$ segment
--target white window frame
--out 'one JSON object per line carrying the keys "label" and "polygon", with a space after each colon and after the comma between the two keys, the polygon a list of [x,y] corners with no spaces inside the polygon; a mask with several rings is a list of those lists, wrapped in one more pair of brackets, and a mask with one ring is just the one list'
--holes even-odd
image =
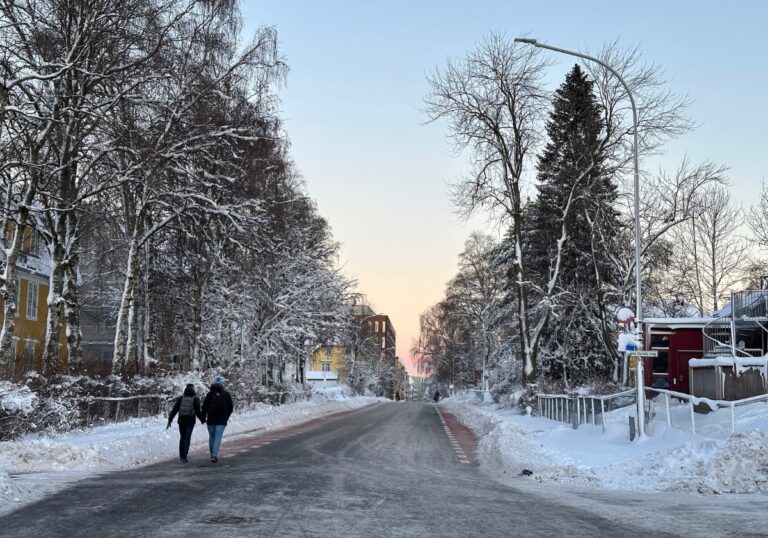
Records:
{"label": "white window frame", "polygon": [[[39,304],[39,285],[37,282],[27,281],[26,313],[26,319],[31,320],[37,320],[37,312]],[[32,293],[33,289],[35,293]]]}

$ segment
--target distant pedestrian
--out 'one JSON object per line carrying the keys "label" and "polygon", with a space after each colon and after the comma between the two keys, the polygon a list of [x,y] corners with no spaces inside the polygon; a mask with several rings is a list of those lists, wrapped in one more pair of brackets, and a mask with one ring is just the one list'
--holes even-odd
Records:
{"label": "distant pedestrian", "polygon": [[233,409],[233,403],[230,394],[224,390],[222,376],[216,376],[212,385],[204,400],[202,408],[203,421],[207,422],[209,435],[209,445],[211,462],[218,463],[218,454],[222,439],[223,433]]}
{"label": "distant pedestrian", "polygon": [[439,391],[436,391],[434,396],[434,400],[436,404],[438,402],[440,398],[440,394]]}
{"label": "distant pedestrian", "polygon": [[184,390],[182,395],[176,401],[170,413],[168,420],[167,429],[171,426],[173,419],[178,412],[178,422],[180,438],[179,443],[179,456],[182,463],[188,463],[187,457],[189,450],[196,417],[204,424],[205,420],[201,411],[200,400],[196,395],[193,384],[188,384]]}

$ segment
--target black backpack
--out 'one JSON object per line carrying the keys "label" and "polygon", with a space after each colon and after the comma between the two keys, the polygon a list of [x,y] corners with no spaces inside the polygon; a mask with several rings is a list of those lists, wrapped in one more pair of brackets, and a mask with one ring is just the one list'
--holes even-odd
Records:
{"label": "black backpack", "polygon": [[189,396],[185,396],[181,398],[179,410],[179,417],[195,417],[194,406],[194,397]]}
{"label": "black backpack", "polygon": [[213,392],[208,410],[208,414],[221,415],[226,415],[229,411],[225,397],[223,393],[219,392]]}

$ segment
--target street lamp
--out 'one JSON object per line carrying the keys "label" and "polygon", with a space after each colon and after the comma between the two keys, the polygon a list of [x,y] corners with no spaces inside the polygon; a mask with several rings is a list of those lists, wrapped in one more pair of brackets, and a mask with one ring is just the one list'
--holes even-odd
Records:
{"label": "street lamp", "polygon": [[[640,194],[639,189],[639,170],[638,121],[636,104],[631,90],[620,74],[609,65],[599,59],[586,54],[544,44],[533,38],[515,38],[515,42],[522,43],[585,59],[597,63],[613,74],[620,82],[627,93],[631,104],[633,119],[633,153],[634,175],[635,260],[636,294],[636,328],[638,340],[641,338],[642,310],[641,267],[641,235],[639,205]],[[638,419],[638,429],[639,437],[644,437],[644,422],[640,413]],[[638,405],[640,410],[643,398],[638,390]],[[639,358],[638,363],[643,359]]]}

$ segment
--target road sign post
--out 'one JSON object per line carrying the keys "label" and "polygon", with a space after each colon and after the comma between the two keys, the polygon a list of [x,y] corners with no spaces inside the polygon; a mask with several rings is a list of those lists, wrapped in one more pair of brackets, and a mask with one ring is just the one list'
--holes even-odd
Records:
{"label": "road sign post", "polygon": [[649,357],[658,357],[658,351],[636,351],[634,350],[629,352],[629,358],[630,368],[634,367],[636,372],[637,428],[637,438],[642,439],[645,435],[645,398],[644,375],[644,363],[643,359]]}
{"label": "road sign post", "polygon": [[637,359],[636,371],[637,377],[636,387],[637,387],[637,427],[638,439],[644,438],[645,434],[645,404],[644,381],[643,362],[642,358],[635,355]]}

